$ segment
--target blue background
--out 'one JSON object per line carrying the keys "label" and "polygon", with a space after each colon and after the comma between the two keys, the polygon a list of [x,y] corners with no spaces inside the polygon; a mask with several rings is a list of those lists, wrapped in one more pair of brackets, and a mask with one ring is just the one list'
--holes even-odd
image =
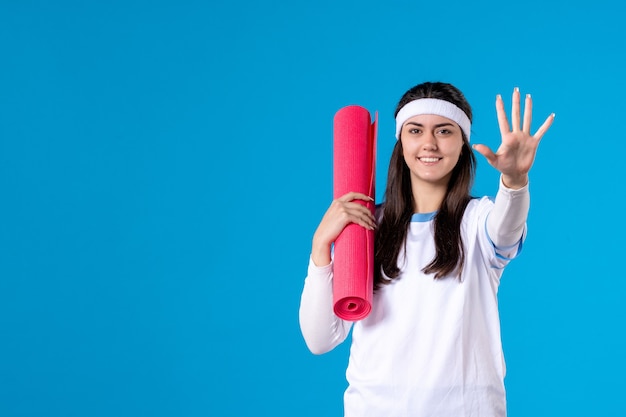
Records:
{"label": "blue background", "polygon": [[[355,103],[379,112],[378,202],[384,188],[387,163],[394,141],[393,110],[403,91],[425,80],[448,81],[463,89],[475,112],[472,141],[498,147],[499,137],[493,104],[496,93],[508,98],[514,86],[535,97],[534,128],[553,111],[557,120],[542,142],[531,176],[532,204],[525,252],[504,273],[500,295],[510,417],[621,415],[626,414],[624,318],[623,217],[620,197],[624,164],[624,64],[626,33],[618,1],[565,2],[371,1],[367,0],[290,2],[218,1],[1,1],[0,10],[0,416],[341,416],[348,343],[321,357],[308,352],[299,331],[297,315],[313,232],[332,196],[332,117],[340,107]],[[498,175],[480,155],[475,195],[495,194]]]}

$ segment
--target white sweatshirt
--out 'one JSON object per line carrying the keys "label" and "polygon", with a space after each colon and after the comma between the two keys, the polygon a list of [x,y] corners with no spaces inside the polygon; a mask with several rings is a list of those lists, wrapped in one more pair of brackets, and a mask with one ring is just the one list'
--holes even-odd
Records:
{"label": "white sweatshirt", "polygon": [[[347,375],[349,385],[344,395],[344,417],[501,417],[507,415],[504,384],[505,366],[501,343],[497,291],[503,269],[510,260],[518,254],[525,236],[529,199],[528,186],[518,190],[507,189],[501,182],[495,202],[485,198],[472,200],[465,211],[461,227],[466,259],[460,279],[453,277],[435,279],[420,270],[434,258],[433,218],[436,213],[414,214],[407,235],[406,249],[399,255],[400,277],[388,285],[382,286],[374,295],[371,313],[364,319],[354,323]],[[333,312],[332,290],[333,264],[319,267],[310,261],[300,304],[300,326],[308,347],[315,354],[327,353],[346,339],[353,324],[337,317]]]}

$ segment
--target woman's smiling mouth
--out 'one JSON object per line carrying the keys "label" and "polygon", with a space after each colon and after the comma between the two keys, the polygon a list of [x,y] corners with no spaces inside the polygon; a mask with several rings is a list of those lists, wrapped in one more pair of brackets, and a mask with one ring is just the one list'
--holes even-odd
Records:
{"label": "woman's smiling mouth", "polygon": [[435,157],[419,157],[418,159],[422,162],[428,163],[432,163],[437,162],[443,158]]}

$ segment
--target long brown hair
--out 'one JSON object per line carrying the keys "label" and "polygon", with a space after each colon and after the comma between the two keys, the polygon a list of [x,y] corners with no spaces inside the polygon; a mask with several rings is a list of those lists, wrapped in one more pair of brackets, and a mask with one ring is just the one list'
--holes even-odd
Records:
{"label": "long brown hair", "polygon": [[[409,169],[404,160],[401,141],[398,140],[391,155],[384,201],[382,205],[382,217],[375,236],[375,270],[374,283],[376,289],[399,277],[398,257],[405,244],[414,206]],[[433,274],[436,279],[448,276],[455,272],[459,274],[464,264],[465,254],[460,232],[462,218],[466,207],[471,199],[470,192],[474,179],[476,167],[476,159],[469,145],[466,135],[462,133],[464,143],[459,160],[454,168],[441,206],[434,218],[434,235],[436,251],[435,257],[422,271],[427,274]],[[426,82],[413,87],[402,96],[396,108],[395,116],[404,105],[414,100],[424,98],[434,98],[449,101],[464,111],[471,122],[472,118],[471,107],[460,90],[450,84],[438,82]]]}

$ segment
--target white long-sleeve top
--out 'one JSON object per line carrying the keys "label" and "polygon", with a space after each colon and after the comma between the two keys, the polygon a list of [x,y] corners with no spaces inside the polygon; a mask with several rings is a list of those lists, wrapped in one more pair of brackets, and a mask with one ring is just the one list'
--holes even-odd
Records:
{"label": "white long-sleeve top", "polygon": [[349,385],[344,395],[344,417],[501,417],[507,415],[504,385],[505,366],[501,343],[497,292],[503,269],[518,253],[525,237],[529,200],[528,186],[518,190],[507,189],[501,181],[495,202],[487,198],[474,199],[468,205],[460,226],[467,258],[460,279],[453,277],[437,279],[420,271],[434,258],[433,220],[435,213],[414,214],[407,235],[406,249],[398,257],[402,275],[390,284],[382,286],[373,296],[371,313],[364,319],[354,323],[340,319],[334,314],[332,290],[333,264],[318,267],[310,261],[302,295],[299,315],[302,333],[309,349],[316,354],[328,352],[345,340],[353,326],[349,363],[346,374]]}

